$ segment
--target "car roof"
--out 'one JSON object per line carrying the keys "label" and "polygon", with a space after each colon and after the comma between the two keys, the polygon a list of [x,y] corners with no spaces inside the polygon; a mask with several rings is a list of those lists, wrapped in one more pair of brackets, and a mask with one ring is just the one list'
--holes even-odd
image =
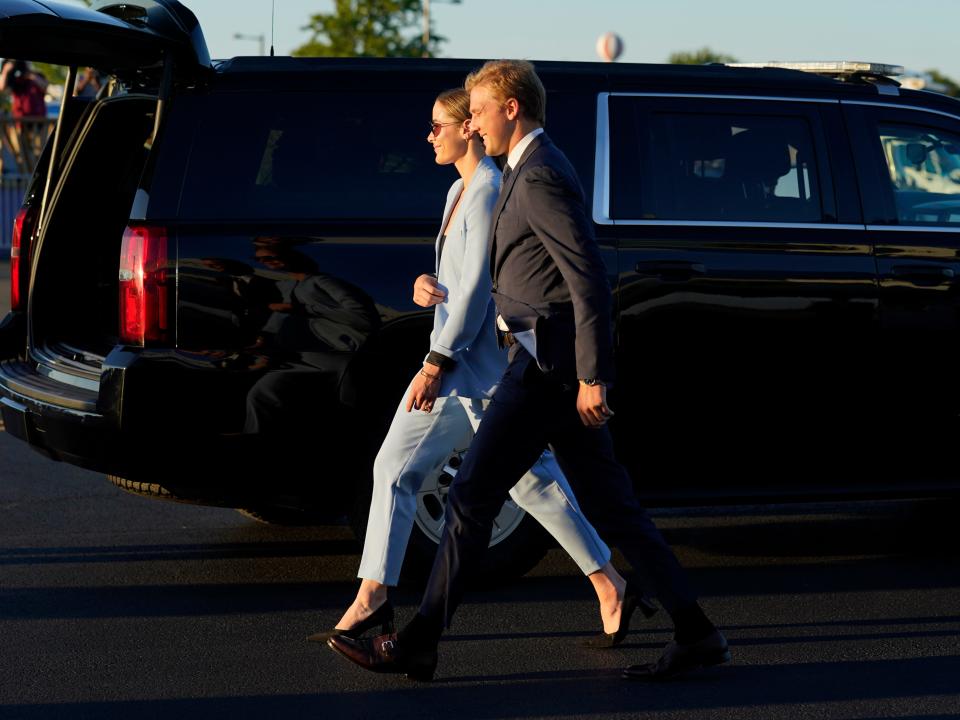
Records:
{"label": "car roof", "polygon": [[[532,60],[548,90],[607,92],[760,94],[771,97],[813,97],[835,99],[878,100],[898,104],[918,104],[960,115],[960,100],[938,93],[898,88],[893,81],[875,83],[859,78],[843,80],[793,69],[733,67],[721,64],[695,65],[611,63]],[[323,77],[323,89],[355,89],[369,82],[374,87],[382,83],[387,87],[432,90],[462,82],[463,77],[483,64],[483,59],[413,58],[320,58],[242,56],[214,62],[217,86],[238,90],[249,89],[311,90],[318,77]]]}

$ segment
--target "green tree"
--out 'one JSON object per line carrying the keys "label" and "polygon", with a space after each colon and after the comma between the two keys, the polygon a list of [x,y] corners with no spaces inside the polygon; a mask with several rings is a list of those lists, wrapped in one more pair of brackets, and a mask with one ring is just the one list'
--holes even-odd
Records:
{"label": "green tree", "polygon": [[700,49],[692,52],[676,52],[671,54],[668,59],[669,63],[674,64],[697,65],[712,63],[728,63],[737,62],[736,58],[730,55],[716,52],[708,47],[704,47]]}
{"label": "green tree", "polygon": [[292,52],[296,56],[379,57],[415,57],[435,55],[445,38],[433,34],[431,30],[428,46],[424,48],[421,30],[423,17],[421,0],[335,0],[335,12],[312,15],[309,25],[302,28],[312,32],[312,39]]}
{"label": "green tree", "polygon": [[934,69],[926,71],[935,82],[939,82],[946,86],[945,94],[955,97],[960,97],[960,85],[951,78]]}
{"label": "green tree", "polygon": [[64,84],[66,77],[67,67],[65,66],[36,62],[30,63],[34,69],[44,75],[50,84]]}

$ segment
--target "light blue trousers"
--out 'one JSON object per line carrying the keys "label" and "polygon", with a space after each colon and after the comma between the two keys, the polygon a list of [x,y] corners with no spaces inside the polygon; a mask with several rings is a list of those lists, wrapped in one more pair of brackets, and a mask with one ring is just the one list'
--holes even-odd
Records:
{"label": "light blue trousers", "polygon": [[[443,466],[455,448],[478,427],[487,401],[454,396],[438,397],[431,413],[414,410],[406,412],[406,393],[399,406],[374,464],[374,486],[363,552],[358,577],[373,580],[389,586],[396,585],[415,518],[417,503],[416,495],[426,477]],[[509,491],[513,500],[540,523],[558,542],[586,575],[596,571],[610,561],[610,551],[584,516],[552,453],[545,452],[532,469]]]}

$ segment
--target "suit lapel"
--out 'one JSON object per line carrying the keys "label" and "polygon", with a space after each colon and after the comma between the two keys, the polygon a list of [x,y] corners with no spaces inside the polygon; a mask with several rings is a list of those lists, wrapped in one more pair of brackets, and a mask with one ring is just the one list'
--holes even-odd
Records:
{"label": "suit lapel", "polygon": [[501,190],[493,212],[493,220],[491,228],[490,255],[490,272],[495,287],[499,269],[496,265],[496,236],[500,217],[508,199],[515,185],[525,162],[534,151],[549,141],[545,132],[533,139],[524,151]]}

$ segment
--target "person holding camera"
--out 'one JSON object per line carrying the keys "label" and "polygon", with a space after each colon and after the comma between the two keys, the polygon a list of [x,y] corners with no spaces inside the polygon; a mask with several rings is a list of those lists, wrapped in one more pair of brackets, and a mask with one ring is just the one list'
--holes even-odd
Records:
{"label": "person holding camera", "polygon": [[0,73],[0,91],[8,90],[12,97],[11,116],[18,121],[25,118],[46,118],[46,107],[44,96],[48,83],[45,77],[40,73],[34,71],[26,61],[9,59],[4,61]]}

